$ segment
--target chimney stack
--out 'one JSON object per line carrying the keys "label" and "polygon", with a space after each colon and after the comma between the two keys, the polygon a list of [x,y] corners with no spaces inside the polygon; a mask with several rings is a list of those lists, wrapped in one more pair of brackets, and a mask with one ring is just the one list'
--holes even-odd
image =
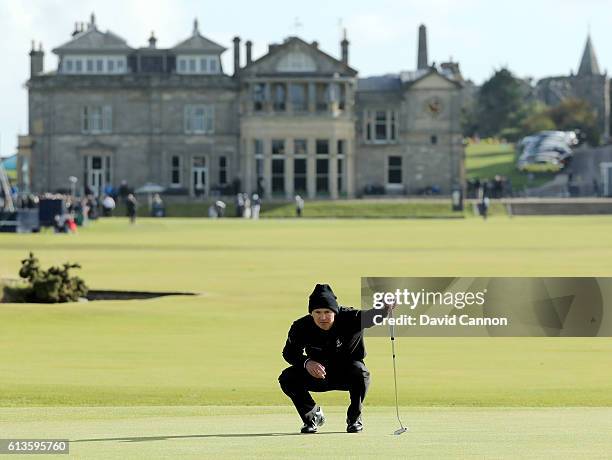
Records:
{"label": "chimney stack", "polygon": [[425,69],[429,68],[428,61],[427,41],[426,32],[426,28],[423,24],[419,26],[418,37],[418,54],[417,69]]}
{"label": "chimney stack", "polygon": [[29,54],[30,58],[30,77],[33,77],[44,72],[44,52],[42,48],[42,43],[39,43],[39,48],[37,51],[35,48],[35,44],[33,40],[31,50]]}
{"label": "chimney stack", "polygon": [[241,41],[240,37],[236,36],[233,40],[234,46],[234,76],[238,76],[240,69],[240,41]]}
{"label": "chimney stack", "polygon": [[252,41],[248,40],[247,42],[246,40],[246,65],[250,65],[252,61]]}
{"label": "chimney stack", "polygon": [[349,58],[348,53],[349,41],[347,40],[347,36],[346,29],[344,29],[343,32],[343,39],[341,42],[341,61],[346,65],[348,65],[348,60]]}

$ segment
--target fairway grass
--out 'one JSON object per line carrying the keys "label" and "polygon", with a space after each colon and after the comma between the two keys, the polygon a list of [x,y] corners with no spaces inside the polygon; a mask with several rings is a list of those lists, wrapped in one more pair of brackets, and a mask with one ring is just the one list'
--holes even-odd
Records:
{"label": "fairway grass", "polygon": [[389,339],[366,337],[372,383],[366,402],[366,432],[353,437],[343,433],[346,393],[334,392],[316,395],[330,417],[323,434],[312,437],[293,436],[300,424],[276,379],[286,365],[280,354],[291,322],[307,312],[307,298],[315,282],[331,283],[342,304],[360,306],[360,276],[610,276],[612,272],[612,216],[511,218],[499,216],[484,221],[472,218],[453,220],[319,220],[273,219],[258,221],[190,219],[141,219],[132,227],[123,219],[102,220],[74,235],[0,235],[0,277],[16,278],[20,261],[32,249],[44,266],[70,261],[82,263],[80,274],[94,289],[111,289],[195,292],[198,296],[48,305],[0,304],[0,437],[67,437],[73,441],[72,450],[79,458],[287,457],[317,449],[317,456],[364,455],[383,457],[603,458],[612,450],[612,377],[611,338],[399,338],[396,343],[400,402],[410,433],[395,438],[393,378]]}
{"label": "fairway grass", "polygon": [[[290,407],[213,407],[157,407],[49,408],[42,410],[34,408],[0,409],[0,430],[3,438],[33,438],[37,437],[70,439],[70,457],[93,459],[128,458],[158,459],[167,458],[294,458],[298,456],[325,458],[355,457],[384,458],[550,458],[601,459],[608,458],[612,448],[612,408],[402,408],[402,416],[409,431],[400,436],[392,436],[398,425],[393,408],[366,407],[364,415],[365,431],[358,434],[345,434],[345,409],[341,407],[323,407],[328,420],[317,435],[298,435],[301,422]],[[25,456],[11,456],[11,458],[30,458]]]}
{"label": "fairway grass", "polygon": [[[75,235],[0,235],[0,277],[15,277],[21,260],[32,249],[44,265],[73,261],[83,264],[81,274],[92,288],[197,292],[199,296],[47,305],[0,304],[0,407],[49,406],[220,405],[280,405],[289,403],[278,387],[277,377],[286,364],[280,355],[290,323],[307,312],[307,297],[316,282],[330,282],[342,303],[360,306],[360,276],[609,275],[612,270],[612,217],[505,218],[499,217],[484,222],[474,219],[452,221],[344,220],[309,221],[287,220],[250,222],[196,219],[142,220],[132,227],[124,219],[103,220]],[[404,338],[398,340],[399,383],[403,406],[612,406],[611,338]],[[394,404],[389,340],[373,337],[365,339],[369,354],[365,361],[374,376],[368,402],[376,406]],[[338,405],[345,397],[340,393],[331,393],[325,403]]]}

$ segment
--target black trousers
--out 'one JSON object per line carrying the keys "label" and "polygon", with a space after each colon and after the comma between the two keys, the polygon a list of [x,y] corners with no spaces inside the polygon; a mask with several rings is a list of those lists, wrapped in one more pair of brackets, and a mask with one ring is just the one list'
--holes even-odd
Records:
{"label": "black trousers", "polygon": [[326,366],[326,376],[323,380],[313,377],[304,368],[293,366],[285,369],[278,378],[282,390],[292,401],[299,415],[305,423],[313,417],[316,408],[316,404],[309,392],[323,392],[335,390],[348,391],[350,395],[350,404],[347,411],[347,417],[350,422],[355,421],[361,414],[364,401],[370,381],[370,374],[363,361],[350,361],[345,364]]}

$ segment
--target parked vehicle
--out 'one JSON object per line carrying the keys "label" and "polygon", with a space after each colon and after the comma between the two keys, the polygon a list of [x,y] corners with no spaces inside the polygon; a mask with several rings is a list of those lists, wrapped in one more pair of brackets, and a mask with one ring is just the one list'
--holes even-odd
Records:
{"label": "parked vehicle", "polygon": [[552,131],[543,131],[524,138],[517,144],[518,157],[517,164],[517,168],[522,171],[540,171],[544,170],[555,171],[559,171],[563,169],[571,162],[573,155],[572,146],[577,144],[577,137],[574,132]]}

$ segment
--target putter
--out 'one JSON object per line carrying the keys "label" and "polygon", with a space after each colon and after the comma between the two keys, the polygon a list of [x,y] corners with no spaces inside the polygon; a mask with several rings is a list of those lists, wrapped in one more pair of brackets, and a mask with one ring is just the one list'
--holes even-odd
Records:
{"label": "putter", "polygon": [[[394,378],[395,398],[395,402],[397,419],[400,425],[400,428],[394,431],[394,435],[400,435],[408,431],[408,428],[404,426],[400,418],[398,400],[397,382],[396,371],[396,359],[394,341],[395,341],[394,326],[393,324],[389,324],[392,349],[393,367]],[[393,318],[393,311],[391,314],[391,318]]]}

